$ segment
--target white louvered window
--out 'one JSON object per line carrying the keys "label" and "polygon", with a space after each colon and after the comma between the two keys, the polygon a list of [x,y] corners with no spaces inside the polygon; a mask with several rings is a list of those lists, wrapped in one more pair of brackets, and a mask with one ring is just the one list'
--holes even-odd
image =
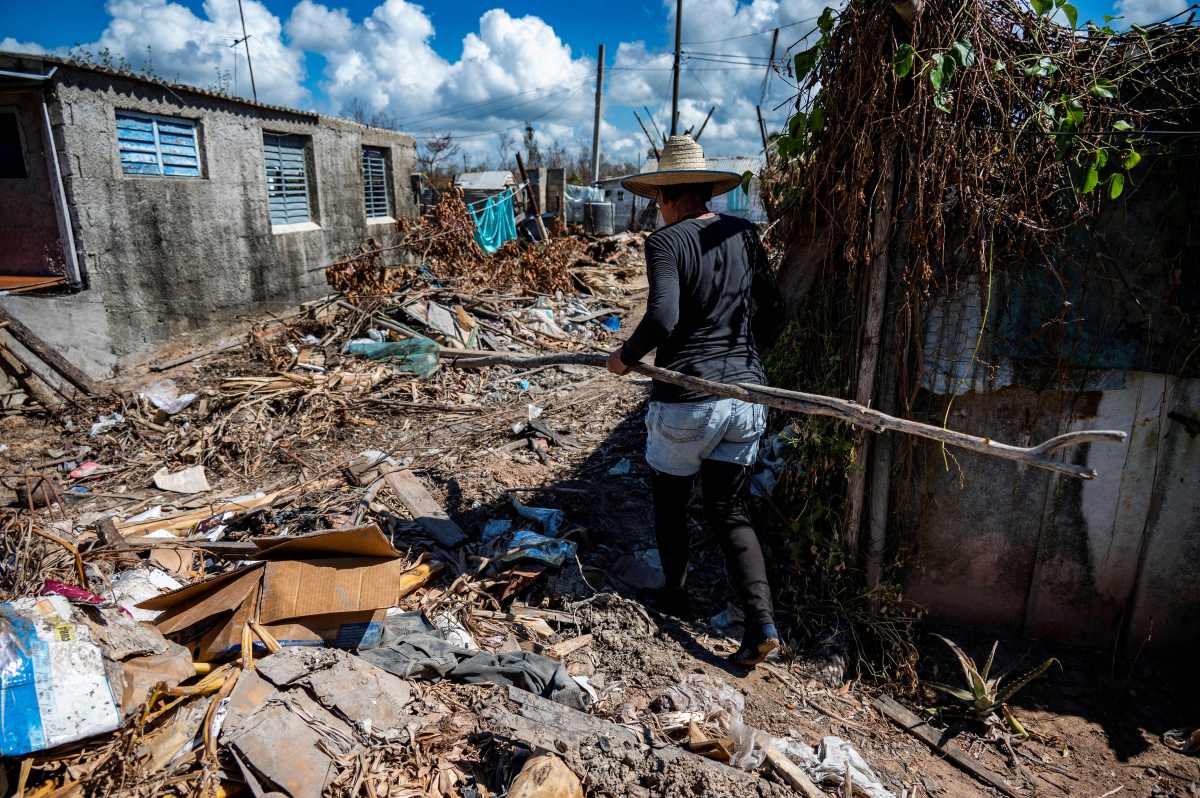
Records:
{"label": "white louvered window", "polygon": [[307,138],[300,136],[263,133],[263,144],[271,225],[284,225],[311,222],[307,152]]}
{"label": "white louvered window", "polygon": [[199,157],[195,122],[189,119],[156,116],[132,112],[121,111],[116,113],[117,140],[122,169],[125,174],[142,175],[196,177],[200,175]]}
{"label": "white louvered window", "polygon": [[385,148],[363,146],[362,151],[362,169],[364,189],[364,201],[366,217],[370,219],[388,218],[392,216],[392,200],[390,186],[387,152]]}

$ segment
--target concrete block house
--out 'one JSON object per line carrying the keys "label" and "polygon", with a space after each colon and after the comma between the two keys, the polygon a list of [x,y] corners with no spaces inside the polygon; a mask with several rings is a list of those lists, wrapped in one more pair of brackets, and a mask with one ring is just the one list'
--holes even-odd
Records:
{"label": "concrete block house", "polygon": [[49,57],[0,53],[0,306],[92,378],[105,378],[147,359],[168,344],[209,333],[237,319],[290,308],[328,293],[321,267],[371,238],[384,245],[393,241],[396,218],[416,212],[410,183],[415,164],[415,141],[409,136],[315,113],[269,105],[186,86]]}

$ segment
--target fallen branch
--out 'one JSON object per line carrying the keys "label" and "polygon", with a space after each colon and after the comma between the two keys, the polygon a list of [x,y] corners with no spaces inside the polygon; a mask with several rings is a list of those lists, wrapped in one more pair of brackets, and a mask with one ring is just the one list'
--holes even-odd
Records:
{"label": "fallen branch", "polygon": [[[752,384],[723,384],[640,363],[630,369],[659,381],[681,386],[714,396],[734,398],[791,412],[831,417],[875,432],[894,431],[926,438],[982,454],[1015,461],[1082,479],[1093,479],[1098,475],[1094,469],[1057,459],[1052,455],[1062,448],[1093,442],[1125,442],[1127,435],[1124,431],[1106,430],[1075,431],[1059,435],[1033,447],[1018,447],[920,422],[894,417],[846,399],[792,391]],[[552,365],[581,365],[603,367],[607,358],[606,354],[568,353],[528,357],[495,353],[485,356],[468,355],[460,351],[445,349],[439,353],[445,364],[463,369],[499,365],[528,368]]]}
{"label": "fallen branch", "polygon": [[1011,798],[1019,798],[1020,794],[997,775],[976,762],[951,741],[942,739],[942,735],[931,728],[929,724],[887,696],[882,696],[873,702],[876,708],[905,731],[923,741],[932,749],[943,756],[956,766]]}

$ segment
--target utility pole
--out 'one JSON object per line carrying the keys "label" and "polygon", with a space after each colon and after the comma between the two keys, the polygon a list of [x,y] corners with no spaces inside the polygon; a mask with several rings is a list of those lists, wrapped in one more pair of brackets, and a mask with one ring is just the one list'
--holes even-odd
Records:
{"label": "utility pole", "polygon": [[593,182],[598,182],[600,173],[600,143],[601,127],[605,46],[602,42],[599,46],[597,68],[593,141],[592,146],[592,172]]}
{"label": "utility pole", "polygon": [[677,131],[678,109],[680,75],[681,43],[683,0],[676,0],[675,40],[673,70],[672,102],[670,131],[671,135],[675,135]]}
{"label": "utility pole", "polygon": [[249,71],[252,87],[253,99],[257,104],[258,100],[248,41],[249,37],[246,32],[244,12],[242,5],[242,0],[238,0],[239,10],[243,35],[242,41],[245,46]]}
{"label": "utility pole", "polygon": [[768,140],[766,129],[761,112],[761,106],[756,106],[757,118],[761,136],[765,163],[769,168],[770,164],[770,156]]}
{"label": "utility pole", "polygon": [[779,32],[779,28],[774,29],[768,62],[761,86],[759,105],[765,101],[766,93],[770,78],[777,46]]}
{"label": "utility pole", "polygon": [[715,110],[716,105],[713,105],[709,111],[695,135],[694,140],[698,142],[711,117]]}

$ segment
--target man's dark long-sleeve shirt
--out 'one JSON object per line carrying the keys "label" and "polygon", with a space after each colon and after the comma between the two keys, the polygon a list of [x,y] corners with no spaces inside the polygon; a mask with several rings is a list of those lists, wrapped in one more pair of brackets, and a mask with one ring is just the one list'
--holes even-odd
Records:
{"label": "man's dark long-sleeve shirt", "polygon": [[[689,218],[658,230],[647,239],[645,249],[650,289],[646,314],[622,348],[621,358],[627,365],[636,363],[652,350],[657,349],[655,363],[660,367],[722,383],[765,383],[758,347],[770,345],[782,324],[782,307],[754,224],[736,216],[716,215],[706,218]],[[711,396],[657,381],[653,384],[652,399],[666,402],[695,402]]]}

